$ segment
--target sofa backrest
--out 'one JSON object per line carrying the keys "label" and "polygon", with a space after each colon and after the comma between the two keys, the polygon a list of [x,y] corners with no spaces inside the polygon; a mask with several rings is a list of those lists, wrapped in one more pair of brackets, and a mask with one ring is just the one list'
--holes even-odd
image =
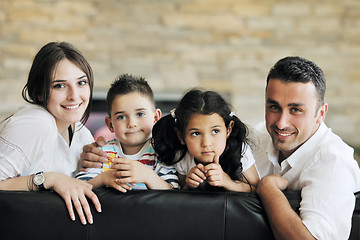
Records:
{"label": "sofa backrest", "polygon": [[[270,226],[260,201],[256,194],[229,192],[207,192],[176,190],[168,191],[153,190],[133,191],[123,194],[110,188],[103,188],[95,191],[102,203],[102,213],[97,213],[91,204],[91,208],[94,218],[94,224],[82,225],[78,219],[73,223],[70,219],[64,202],[55,192],[30,192],[0,191],[0,221],[1,239],[74,239],[78,240],[105,239],[134,239],[138,240],[145,239],[212,239],[216,240],[247,239],[274,239]],[[357,201],[353,217],[353,223],[350,240],[360,240],[360,194],[357,194]],[[284,192],[288,199],[293,209],[298,212],[300,200],[300,192]]]}

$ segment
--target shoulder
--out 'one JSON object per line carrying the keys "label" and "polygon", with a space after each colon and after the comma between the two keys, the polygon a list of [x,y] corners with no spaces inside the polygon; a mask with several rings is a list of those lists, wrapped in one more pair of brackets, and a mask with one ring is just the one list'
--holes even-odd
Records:
{"label": "shoulder", "polygon": [[7,119],[2,123],[2,135],[9,137],[13,136],[17,137],[21,136],[25,138],[30,138],[34,139],[38,136],[52,136],[57,133],[57,129],[55,119],[47,110],[39,106],[31,104],[26,104],[20,108],[17,112]]}

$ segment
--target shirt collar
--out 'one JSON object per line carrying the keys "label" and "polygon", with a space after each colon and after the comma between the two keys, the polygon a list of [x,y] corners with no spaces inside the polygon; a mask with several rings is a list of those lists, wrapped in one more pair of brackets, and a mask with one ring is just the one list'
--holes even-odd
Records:
{"label": "shirt collar", "polygon": [[277,168],[281,171],[286,169],[287,168],[287,164],[292,168],[298,164],[301,168],[300,164],[305,165],[307,161],[303,161],[301,160],[306,159],[308,154],[312,152],[318,145],[318,144],[322,139],[328,128],[324,122],[322,122],[312,137],[311,137],[301,146],[293,153],[286,159],[282,162],[281,167],[278,161],[279,151],[275,149],[271,140],[267,148],[267,153],[269,161]]}

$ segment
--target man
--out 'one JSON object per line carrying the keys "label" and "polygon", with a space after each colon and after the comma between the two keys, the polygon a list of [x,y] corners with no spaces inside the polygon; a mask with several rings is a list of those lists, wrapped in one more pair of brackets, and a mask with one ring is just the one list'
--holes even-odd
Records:
{"label": "man", "polygon": [[[266,128],[268,133],[259,134],[259,148],[253,152],[259,173],[262,178],[258,185],[257,190],[269,219],[271,227],[276,239],[348,239],[351,228],[351,220],[355,202],[354,192],[360,191],[360,172],[359,167],[353,156],[353,149],[348,146],[325,125],[324,121],[328,106],[324,101],[324,95],[326,87],[325,77],[322,71],[315,63],[299,57],[287,57],[277,62],[268,74],[266,90]],[[301,190],[300,217],[293,211],[282,191],[286,189]]]}

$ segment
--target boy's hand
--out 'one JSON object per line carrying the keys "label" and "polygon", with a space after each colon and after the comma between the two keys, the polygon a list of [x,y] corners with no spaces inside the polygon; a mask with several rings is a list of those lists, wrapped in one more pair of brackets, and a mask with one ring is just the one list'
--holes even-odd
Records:
{"label": "boy's hand", "polygon": [[124,184],[128,183],[134,186],[137,183],[145,183],[147,186],[149,180],[152,175],[156,174],[151,168],[145,165],[138,161],[124,158],[114,158],[111,167],[111,169],[114,169],[119,170],[114,173],[117,178],[116,183],[120,184]]}
{"label": "boy's hand", "polygon": [[219,163],[219,156],[215,155],[214,158],[214,162],[209,164],[205,166],[205,174],[207,178],[209,185],[220,187],[224,187],[229,181],[232,181],[230,177],[224,172],[220,164]]}
{"label": "boy's hand", "polygon": [[102,177],[102,181],[104,185],[115,188],[116,189],[121,192],[125,193],[130,190],[132,189],[130,185],[123,183],[125,184],[119,184],[115,181],[118,179],[116,175],[116,170],[111,169],[102,173],[101,172]]}
{"label": "boy's hand", "polygon": [[185,182],[185,188],[195,188],[199,187],[200,183],[201,183],[206,180],[205,170],[204,166],[200,163],[191,169],[190,170],[186,177]]}
{"label": "boy's hand", "polygon": [[79,170],[82,171],[87,172],[87,168],[100,168],[102,167],[102,163],[104,163],[108,161],[106,155],[102,150],[98,148],[104,146],[106,142],[104,138],[102,137],[98,137],[96,142],[86,145],[83,147],[83,151],[80,156],[81,167],[83,167]]}

